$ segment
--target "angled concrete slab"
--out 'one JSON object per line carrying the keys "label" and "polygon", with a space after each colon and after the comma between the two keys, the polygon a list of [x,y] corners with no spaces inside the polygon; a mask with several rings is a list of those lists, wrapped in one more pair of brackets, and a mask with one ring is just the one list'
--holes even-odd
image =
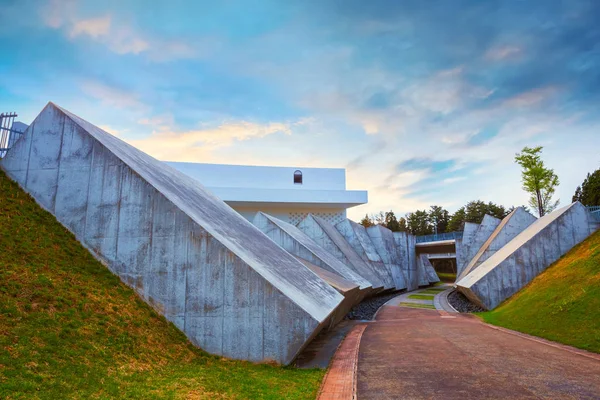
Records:
{"label": "angled concrete slab", "polygon": [[493,233],[496,228],[501,222],[501,220],[492,216],[486,214],[477,228],[471,239],[470,243],[462,248],[465,257],[464,264],[461,269],[461,273],[462,273],[481,247]]}
{"label": "angled concrete slab", "polygon": [[429,284],[436,283],[440,281],[440,280],[435,270],[426,254],[422,254],[421,256],[420,254],[420,261],[425,275],[427,279]]}
{"label": "angled concrete slab", "polygon": [[411,291],[418,288],[421,281],[418,266],[416,252],[416,237],[406,232],[393,232],[394,240],[397,247],[401,262],[400,264],[406,277],[407,290]]}
{"label": "angled concrete slab", "polygon": [[359,286],[352,282],[343,278],[337,274],[333,273],[315,265],[304,259],[297,257],[297,259],[335,289],[342,295],[344,296],[344,300],[333,313],[330,324],[328,328],[332,328],[344,319],[353,306],[359,303],[364,297],[361,293]]}
{"label": "angled concrete slab", "polygon": [[386,266],[391,272],[394,283],[397,290],[406,289],[407,287],[407,279],[404,272],[406,268],[402,266],[402,263],[407,261],[402,258],[401,251],[395,242],[393,232],[385,227],[380,225],[376,225],[368,228],[366,230],[377,252]]}
{"label": "angled concrete slab", "polygon": [[338,231],[367,265],[370,265],[372,270],[380,277],[385,289],[391,289],[395,290],[395,285],[393,280],[391,271],[387,268],[376,251],[364,227],[348,219],[346,219],[335,225],[336,230]]}
{"label": "angled concrete slab", "polygon": [[364,295],[372,291],[371,283],[355,272],[324,249],[296,227],[286,222],[280,220],[265,213],[260,212],[255,215],[253,223],[272,240],[292,255],[304,259],[317,266],[335,274],[358,285]]}
{"label": "angled concrete slab", "polygon": [[467,265],[463,270],[460,276],[457,277],[457,281],[461,279],[480,265],[492,255],[529,226],[538,219],[521,207],[517,207],[509,215],[505,217]]}
{"label": "angled concrete slab", "polygon": [[465,222],[464,226],[462,239],[455,241],[457,261],[457,276],[460,275],[468,263],[467,254],[467,250],[470,245],[479,226],[479,224],[469,222]]}
{"label": "angled concrete slab", "polygon": [[371,283],[374,290],[379,291],[383,290],[384,284],[380,276],[375,272],[371,266],[364,261],[354,250],[346,240],[337,230],[332,224],[319,217],[310,214],[297,224],[297,228],[303,232],[320,246],[355,272]]}
{"label": "angled concrete slab", "polygon": [[458,289],[467,296],[470,300],[486,309],[492,309],[517,292],[539,274],[573,247],[589,236],[593,231],[593,225],[587,210],[581,203],[577,202],[557,210],[535,221],[524,230],[486,260],[476,269],[457,282]]}
{"label": "angled concrete slab", "polygon": [[209,352],[231,358],[263,362],[270,361],[288,364],[323,326],[328,324],[331,316],[344,299],[339,293],[223,202],[207,191],[201,184],[60,107],[49,103],[0,163],[2,168],[65,226],[95,255],[148,303],[185,333],[191,342]]}

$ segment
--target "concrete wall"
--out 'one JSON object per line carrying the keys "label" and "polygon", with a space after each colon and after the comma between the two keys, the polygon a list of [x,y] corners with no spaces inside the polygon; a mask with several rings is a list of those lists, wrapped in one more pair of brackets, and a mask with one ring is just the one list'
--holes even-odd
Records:
{"label": "concrete wall", "polygon": [[420,280],[417,263],[416,248],[416,237],[405,232],[393,232],[394,240],[398,248],[401,260],[403,260],[400,264],[403,268],[407,281],[407,290],[414,290],[418,288]]}
{"label": "concrete wall", "polygon": [[461,267],[461,275],[469,263],[477,253],[481,247],[488,239],[502,220],[489,215],[484,215],[482,222],[478,226],[469,243],[463,246],[464,258],[464,263]]}
{"label": "concrete wall", "polygon": [[503,301],[514,294],[574,246],[589,236],[594,230],[587,210],[581,203],[577,202],[555,211],[537,220],[491,256],[478,267],[457,283],[458,289],[466,295],[472,301],[487,309],[492,309],[496,307]]}
{"label": "concrete wall", "polygon": [[522,207],[518,207],[505,217],[471,260],[463,270],[462,274],[457,277],[457,281],[461,279],[484,262],[486,260],[534,222],[537,219]]}
{"label": "concrete wall", "polygon": [[436,283],[440,281],[440,280],[433,266],[428,258],[429,257],[425,254],[419,256],[422,267],[429,284]]}
{"label": "concrete wall", "polygon": [[386,266],[391,272],[394,283],[397,290],[406,289],[407,287],[407,279],[405,275],[406,266],[401,265],[407,261],[402,258],[399,246],[396,245],[392,231],[380,225],[376,225],[368,228],[366,230],[377,252]]}
{"label": "concrete wall", "polygon": [[383,290],[384,284],[380,276],[359,256],[345,239],[332,224],[314,215],[309,215],[298,224],[297,228],[300,230],[333,256],[366,280],[369,281],[375,291]]}
{"label": "concrete wall", "polygon": [[361,258],[380,278],[386,290],[391,289],[395,289],[395,285],[391,273],[384,264],[370,241],[370,239],[363,226],[347,219],[335,225],[336,229],[344,238],[352,248]]}
{"label": "concrete wall", "polygon": [[358,285],[362,291],[365,291],[365,295],[373,290],[370,282],[363,278],[333,256],[296,227],[263,213],[258,213],[254,219],[254,224],[272,240],[292,255],[308,261],[313,264],[328,271],[336,274]]}
{"label": "concrete wall", "polygon": [[308,207],[283,207],[277,204],[265,204],[253,206],[239,206],[235,204],[231,207],[252,223],[255,215],[259,212],[263,212],[285,222],[296,225],[309,215],[315,215],[323,219],[332,224],[338,223],[346,219],[346,208],[330,208]]}
{"label": "concrete wall", "polygon": [[288,364],[324,325],[343,300],[343,296],[194,180],[158,161],[50,102],[0,164],[4,170],[77,237],[87,248],[145,300],[183,331],[193,343],[212,353],[232,358]]}
{"label": "concrete wall", "polygon": [[467,250],[471,243],[479,225],[474,223],[466,222],[464,226],[462,239],[460,241],[456,241],[457,271],[457,276],[459,276],[467,265],[469,261],[467,254]]}

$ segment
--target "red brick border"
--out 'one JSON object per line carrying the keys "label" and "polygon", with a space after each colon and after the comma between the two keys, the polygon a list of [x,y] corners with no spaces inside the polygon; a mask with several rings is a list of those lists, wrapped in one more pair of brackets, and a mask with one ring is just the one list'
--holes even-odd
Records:
{"label": "red brick border", "polygon": [[360,342],[363,333],[367,326],[368,325],[358,325],[352,328],[337,350],[328,371],[323,380],[318,396],[318,400],[349,400],[356,399],[357,385],[357,365]]}

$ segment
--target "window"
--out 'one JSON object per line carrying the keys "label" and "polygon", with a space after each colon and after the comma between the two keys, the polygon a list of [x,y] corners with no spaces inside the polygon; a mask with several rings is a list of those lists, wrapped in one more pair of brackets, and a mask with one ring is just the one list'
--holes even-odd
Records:
{"label": "window", "polygon": [[294,184],[302,184],[303,182],[303,178],[302,173],[300,170],[296,170],[294,173]]}

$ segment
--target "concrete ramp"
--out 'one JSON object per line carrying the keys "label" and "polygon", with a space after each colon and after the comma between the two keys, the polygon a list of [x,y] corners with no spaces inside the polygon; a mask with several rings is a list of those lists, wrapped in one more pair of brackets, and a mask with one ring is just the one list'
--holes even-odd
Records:
{"label": "concrete ramp", "polygon": [[518,207],[502,220],[502,222],[496,227],[494,231],[463,270],[461,275],[457,277],[457,282],[482,264],[486,260],[534,222],[537,219],[522,207]]}
{"label": "concrete ramp", "polygon": [[379,256],[372,243],[364,227],[357,223],[348,219],[347,218],[334,226],[350,245],[353,249],[362,259],[366,263],[371,266],[372,270],[380,277],[386,290],[390,289],[395,290],[395,284],[393,280],[391,271],[385,265]]}
{"label": "concrete ramp", "polygon": [[396,289],[401,290],[407,288],[407,280],[404,272],[406,269],[402,265],[402,263],[407,261],[402,258],[400,250],[394,240],[393,232],[385,227],[380,225],[376,225],[368,228],[366,230],[377,252],[392,275]]}
{"label": "concrete ramp", "polygon": [[361,293],[359,286],[350,281],[349,281],[334,273],[330,272],[315,265],[306,260],[297,257],[298,260],[322,279],[344,296],[344,299],[335,311],[331,318],[329,328],[333,327],[343,320],[353,306],[359,303],[364,297]]}
{"label": "concrete ramp", "polygon": [[477,228],[469,244],[463,247],[464,255],[465,257],[464,264],[461,269],[461,273],[466,267],[475,256],[481,247],[488,239],[492,234],[496,228],[501,222],[501,220],[492,216],[486,214]]}
{"label": "concrete ramp", "polygon": [[426,277],[428,281],[428,284],[436,283],[440,281],[440,280],[435,270],[426,254],[421,254],[420,257],[421,266]]}
{"label": "concrete ramp", "polygon": [[379,291],[383,290],[384,284],[380,276],[374,271],[372,267],[368,264],[357,254],[346,240],[336,229],[332,224],[319,217],[309,214],[296,227],[313,240],[320,246],[351,269],[356,273],[371,283],[374,290]]}
{"label": "concrete ramp", "polygon": [[475,234],[479,226],[479,224],[469,222],[465,222],[464,226],[462,239],[455,241],[457,268],[457,275],[458,277],[471,259],[467,259],[467,249],[471,244]]}
{"label": "concrete ramp", "polygon": [[272,240],[284,249],[291,254],[337,275],[358,285],[364,295],[369,294],[373,289],[370,282],[365,279],[352,270],[316,243],[309,237],[293,225],[261,212],[258,212],[254,218],[253,223]]}
{"label": "concrete ramp", "polygon": [[407,290],[411,291],[417,289],[419,286],[420,281],[416,253],[416,237],[406,232],[393,232],[394,240],[397,247],[401,262],[400,264],[406,277]]}
{"label": "concrete ramp", "polygon": [[96,256],[147,302],[185,333],[191,342],[210,353],[232,358],[261,362],[272,361],[287,365],[323,326],[328,325],[330,317],[344,299],[338,292],[223,202],[207,191],[201,184],[56,105],[49,103],[0,163],[3,169],[66,227]]}
{"label": "concrete ramp", "polygon": [[538,219],[486,260],[476,269],[457,282],[458,289],[462,292],[473,302],[487,309],[492,309],[496,307],[503,301],[517,292],[544,270],[573,247],[588,237],[593,231],[592,221],[586,208],[580,202],[575,202]]}

